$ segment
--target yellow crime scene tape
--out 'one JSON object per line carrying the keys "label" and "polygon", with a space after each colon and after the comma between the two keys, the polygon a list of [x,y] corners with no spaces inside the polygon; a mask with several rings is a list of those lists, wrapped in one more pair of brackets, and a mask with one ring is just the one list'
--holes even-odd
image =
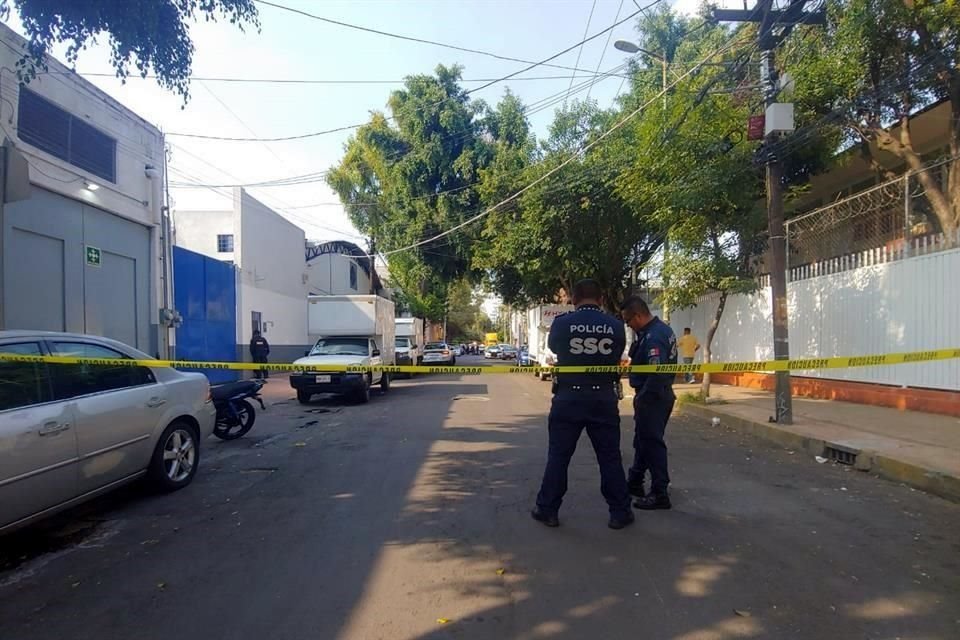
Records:
{"label": "yellow crime scene tape", "polygon": [[267,369],[278,372],[335,372],[358,373],[376,372],[397,373],[449,373],[471,375],[491,374],[538,373],[552,374],[561,373],[716,373],[765,372],[832,369],[919,363],[960,358],[960,348],[857,356],[730,362],[720,362],[701,364],[600,366],[572,366],[552,367],[501,365],[480,366],[370,365],[351,365],[272,363],[224,362],[142,359],[111,359],[62,356],[33,356],[0,352],[0,361],[63,364],[78,364],[115,366],[119,363],[132,366],[159,367],[171,367],[181,369],[256,370]]}

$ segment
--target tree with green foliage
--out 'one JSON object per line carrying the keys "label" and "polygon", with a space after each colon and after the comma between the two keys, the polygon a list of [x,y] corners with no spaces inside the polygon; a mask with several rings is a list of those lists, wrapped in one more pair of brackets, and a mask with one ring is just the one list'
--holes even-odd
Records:
{"label": "tree with green foliage", "polygon": [[[666,307],[678,309],[697,305],[705,294],[717,293],[719,301],[706,333],[703,349],[704,362],[710,362],[712,342],[721,321],[728,296],[756,290],[758,258],[766,248],[762,171],[752,162],[756,144],[745,141],[742,132],[752,105],[729,92],[714,90],[737,86],[749,77],[746,65],[749,49],[735,49],[675,85],[664,101],[655,100],[661,88],[649,75],[638,73],[623,104],[650,102],[651,108],[638,116],[624,134],[624,143],[635,151],[628,166],[621,170],[617,180],[618,193],[655,226],[669,231],[670,249],[658,260],[660,288],[659,301]],[[724,29],[676,17],[668,8],[640,20],[638,27],[642,47],[666,52],[672,67],[688,69],[730,36]],[[705,374],[702,393],[709,395],[710,376]]]}
{"label": "tree with green foliage", "polygon": [[497,161],[503,152],[510,161],[495,162],[482,173],[485,204],[492,205],[519,191],[525,185],[537,183],[506,205],[493,211],[487,218],[474,263],[486,272],[493,289],[510,305],[520,307],[531,304],[556,301],[561,291],[570,291],[575,280],[591,276],[600,282],[608,308],[614,310],[626,291],[633,264],[645,262],[657,250],[663,234],[652,228],[615,191],[616,161],[595,149],[582,151],[609,123],[609,115],[596,108],[595,104],[575,102],[557,113],[546,140],[537,146],[532,139],[499,149]]}
{"label": "tree with green foliage", "polygon": [[[346,144],[344,158],[328,174],[327,181],[341,199],[353,224],[371,239],[371,252],[397,250],[424,241],[476,214],[481,200],[476,186],[482,168],[489,164],[493,155],[486,133],[488,110],[483,102],[473,101],[459,84],[461,68],[439,66],[434,75],[409,76],[402,89],[393,92],[388,102],[390,117],[377,112]],[[402,289],[413,313],[434,320],[442,319],[449,284],[465,277],[474,278],[471,262],[475,230],[468,229],[440,240],[390,255],[390,271],[395,285]]]}
{"label": "tree with green foliage", "polygon": [[467,280],[461,280],[449,286],[447,302],[447,334],[445,338],[447,342],[459,342],[482,341],[486,332],[493,330],[493,322],[482,309],[482,300]]}
{"label": "tree with green foliage", "polygon": [[[796,104],[832,116],[819,124],[822,129],[830,124],[849,145],[855,145],[861,154],[882,176],[891,177],[893,167],[883,165],[874,148],[888,152],[916,173],[930,206],[932,222],[951,239],[955,239],[960,222],[960,163],[952,162],[942,183],[935,172],[921,171],[926,158],[915,148],[910,118],[920,110],[943,100],[951,106],[945,155],[960,157],[960,3],[925,0],[829,0],[828,4],[829,28],[795,35],[785,45],[784,63],[796,80]],[[891,131],[891,125],[899,125],[899,132]]]}
{"label": "tree with green foliage", "polygon": [[46,58],[54,44],[67,43],[66,57],[68,64],[74,64],[80,53],[102,34],[107,34],[111,52],[111,62],[118,77],[127,78],[133,65],[144,78],[152,70],[161,86],[188,99],[194,44],[189,33],[189,22],[201,17],[208,21],[223,18],[242,29],[249,24],[259,29],[258,16],[254,0],[0,0],[0,16],[7,20],[13,7],[19,16],[28,40],[27,51],[18,64],[18,72],[22,81],[28,81],[46,67]]}

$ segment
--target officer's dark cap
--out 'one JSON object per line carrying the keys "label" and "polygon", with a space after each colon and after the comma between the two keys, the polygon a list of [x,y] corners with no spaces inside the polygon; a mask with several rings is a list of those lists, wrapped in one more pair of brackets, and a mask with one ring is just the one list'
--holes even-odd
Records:
{"label": "officer's dark cap", "polygon": [[600,285],[595,279],[587,278],[576,282],[573,287],[572,296],[575,301],[584,300],[600,300],[602,293]]}

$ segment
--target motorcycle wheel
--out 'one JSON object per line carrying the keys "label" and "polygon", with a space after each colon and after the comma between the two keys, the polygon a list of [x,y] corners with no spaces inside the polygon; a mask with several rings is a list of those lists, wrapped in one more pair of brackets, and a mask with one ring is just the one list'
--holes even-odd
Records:
{"label": "motorcycle wheel", "polygon": [[248,400],[243,400],[238,403],[236,411],[238,417],[236,423],[228,419],[217,422],[214,429],[214,435],[224,440],[233,440],[241,437],[251,430],[254,424],[256,416],[255,410],[252,404]]}

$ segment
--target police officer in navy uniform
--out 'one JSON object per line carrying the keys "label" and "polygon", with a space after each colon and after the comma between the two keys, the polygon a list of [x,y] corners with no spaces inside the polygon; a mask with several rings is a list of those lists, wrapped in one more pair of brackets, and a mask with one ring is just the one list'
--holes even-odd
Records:
{"label": "police officer in navy uniform", "polygon": [[[554,393],[548,422],[549,438],[548,459],[532,518],[552,528],[559,525],[558,512],[567,489],[568,467],[582,432],[585,427],[599,463],[601,477],[601,491],[609,507],[610,516],[608,527],[619,530],[634,521],[620,450],[620,423],[615,383],[619,378],[618,374],[564,373],[555,376]],[[601,311],[599,304],[602,295],[597,281],[587,279],[576,283],[572,293],[576,310],[556,318],[552,324],[548,339],[549,349],[556,354],[557,366],[617,366],[625,347],[625,328],[621,321]]]}
{"label": "police officer in navy uniform", "polygon": [[[675,397],[672,387],[675,373],[630,373],[630,384],[635,390],[634,400],[635,426],[634,445],[635,455],[633,464],[629,471],[628,484],[630,493],[638,497],[633,506],[644,510],[669,509],[671,505],[668,493],[669,477],[666,445],[664,441],[665,429],[675,403]],[[637,295],[626,299],[621,307],[623,319],[638,335],[629,352],[632,365],[677,364],[677,339],[672,329],[658,318],[652,315],[646,302]],[[644,482],[646,471],[650,471],[652,488],[650,494],[645,493]]]}

